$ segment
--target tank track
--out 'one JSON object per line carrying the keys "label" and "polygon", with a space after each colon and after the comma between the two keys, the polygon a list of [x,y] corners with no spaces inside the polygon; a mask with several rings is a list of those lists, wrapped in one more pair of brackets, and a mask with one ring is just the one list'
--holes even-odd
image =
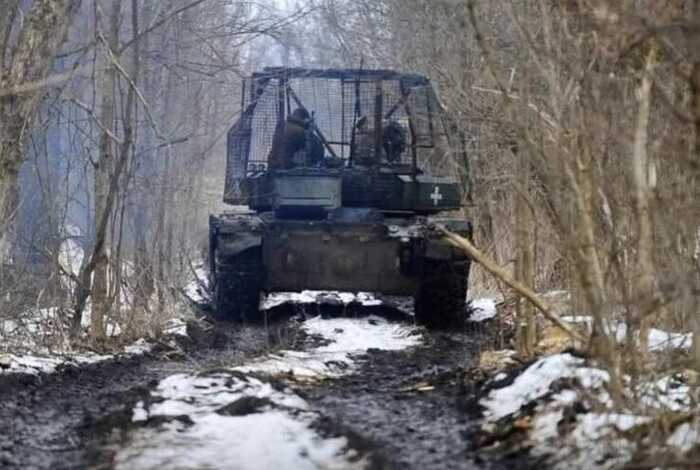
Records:
{"label": "tank track", "polygon": [[252,248],[234,256],[223,257],[216,254],[215,271],[214,298],[217,315],[222,319],[232,321],[241,321],[256,322],[260,320],[259,304],[263,281],[263,272],[260,248]]}
{"label": "tank track", "polygon": [[414,311],[417,322],[433,329],[439,329],[457,327],[463,325],[467,318],[465,310],[468,276],[470,265],[470,259],[457,261],[453,260],[439,260],[425,259],[423,269],[423,277],[418,290],[414,298]]}

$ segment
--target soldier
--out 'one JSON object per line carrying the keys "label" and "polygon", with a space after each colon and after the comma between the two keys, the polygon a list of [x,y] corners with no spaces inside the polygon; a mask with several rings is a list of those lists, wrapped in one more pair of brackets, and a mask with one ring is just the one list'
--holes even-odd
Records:
{"label": "soldier", "polygon": [[284,124],[282,130],[276,130],[268,160],[270,169],[287,169],[297,166],[313,166],[321,163],[324,157],[323,145],[311,129],[312,119],[307,110],[300,107],[296,109],[289,115]]}
{"label": "soldier", "polygon": [[[355,126],[356,138],[355,150],[354,155],[354,159],[358,164],[366,166],[372,166],[378,164],[384,155],[375,155],[375,133],[373,128],[370,128],[367,116],[362,116],[357,122]],[[383,154],[382,147],[379,152]]]}
{"label": "soldier", "polygon": [[402,125],[398,122],[394,120],[383,121],[381,146],[379,150],[379,155],[375,155],[375,134],[374,129],[369,129],[367,116],[363,116],[358,121],[356,125],[356,133],[357,137],[356,150],[356,160],[358,164],[370,166],[378,164],[383,161],[394,163],[400,161],[401,155],[405,150],[406,146],[406,134]]}
{"label": "soldier", "polygon": [[275,132],[271,149],[268,159],[269,166],[271,170],[284,169],[290,169],[293,165],[293,157],[295,153],[301,150],[305,150],[306,144],[306,129],[308,121],[310,117],[309,113],[303,108],[297,108],[287,118],[282,127],[281,132],[279,125]]}
{"label": "soldier", "polygon": [[395,163],[400,161],[402,155],[406,148],[406,133],[404,127],[398,122],[394,120],[389,120],[384,122],[383,127],[383,147],[386,158],[389,163]]}

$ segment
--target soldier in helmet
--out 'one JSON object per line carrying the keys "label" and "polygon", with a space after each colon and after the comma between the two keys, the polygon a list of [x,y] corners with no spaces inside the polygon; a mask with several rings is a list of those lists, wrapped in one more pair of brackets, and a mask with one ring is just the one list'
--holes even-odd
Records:
{"label": "soldier in helmet", "polygon": [[358,164],[369,166],[377,165],[382,162],[395,163],[399,161],[406,147],[406,134],[402,125],[398,122],[394,120],[386,120],[382,124],[381,146],[379,149],[379,155],[376,155],[375,144],[375,130],[369,126],[367,117],[363,116],[358,121],[356,125],[356,133],[357,137],[356,150],[356,160]]}
{"label": "soldier in helmet", "polygon": [[395,163],[400,162],[401,156],[405,150],[407,143],[406,132],[403,126],[398,121],[392,120],[384,121],[382,130],[383,134],[382,144],[385,156],[385,157],[389,163]]}
{"label": "soldier in helmet", "polygon": [[299,107],[288,116],[281,129],[276,130],[268,160],[270,169],[287,169],[300,165],[304,166],[317,165],[323,158],[323,146],[311,129],[312,119],[309,113],[306,109]]}
{"label": "soldier in helmet", "polygon": [[275,133],[268,161],[270,169],[274,170],[291,168],[293,164],[293,157],[296,152],[304,149],[306,144],[305,133],[308,119],[310,118],[309,114],[304,108],[297,108],[287,118],[282,127],[278,127]]}

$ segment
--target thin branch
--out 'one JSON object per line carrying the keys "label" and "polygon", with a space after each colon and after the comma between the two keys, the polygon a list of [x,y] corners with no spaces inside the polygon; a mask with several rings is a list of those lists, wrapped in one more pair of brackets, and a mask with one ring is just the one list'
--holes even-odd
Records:
{"label": "thin branch", "polygon": [[137,34],[128,41],[119,49],[118,54],[120,55],[128,49],[132,45],[141,38],[157,29],[165,24],[170,20],[176,16],[205,2],[209,1],[211,0],[195,0],[195,1],[172,12],[143,31]]}
{"label": "thin branch", "polygon": [[69,101],[73,103],[77,106],[82,109],[93,119],[100,129],[103,132],[109,136],[112,140],[121,145],[124,142],[110,130],[104,126],[100,119],[95,115],[94,111],[85,104],[81,102],[75,98],[71,98]]}
{"label": "thin branch", "polygon": [[134,91],[139,100],[143,106],[150,124],[157,138],[163,140],[167,140],[160,131],[153,116],[150,105],[138,88],[136,84],[114,54],[107,42],[102,33],[98,33],[99,40],[103,43],[107,52],[107,55],[111,62],[123,77],[129,84],[129,85]]}

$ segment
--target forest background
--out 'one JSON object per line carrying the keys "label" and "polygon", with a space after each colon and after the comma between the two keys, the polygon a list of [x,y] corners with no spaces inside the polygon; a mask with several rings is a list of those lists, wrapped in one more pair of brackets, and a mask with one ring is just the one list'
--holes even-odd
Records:
{"label": "forest background", "polygon": [[[225,134],[238,115],[242,78],[265,65],[394,68],[428,74],[438,90],[452,133],[454,167],[465,183],[465,215],[476,224],[475,244],[519,280],[539,292],[562,288],[571,294],[574,311],[591,316],[593,327],[584,345],[615,376],[645,368],[647,330],[652,326],[696,333],[690,366],[700,368],[700,206],[696,202],[700,188],[700,0],[489,0],[313,0],[282,3],[227,0],[3,0],[0,25],[0,316],[17,319],[33,308],[58,307],[60,318],[76,335],[89,313],[91,339],[99,342],[113,323],[129,334],[158,333],[167,312],[201,260],[208,214],[221,211]],[[531,305],[516,300],[517,347],[525,354],[531,353],[540,332]],[[501,283],[477,270],[470,284],[475,294],[507,292]],[[626,341],[618,342],[608,325],[620,321],[626,325]]]}

